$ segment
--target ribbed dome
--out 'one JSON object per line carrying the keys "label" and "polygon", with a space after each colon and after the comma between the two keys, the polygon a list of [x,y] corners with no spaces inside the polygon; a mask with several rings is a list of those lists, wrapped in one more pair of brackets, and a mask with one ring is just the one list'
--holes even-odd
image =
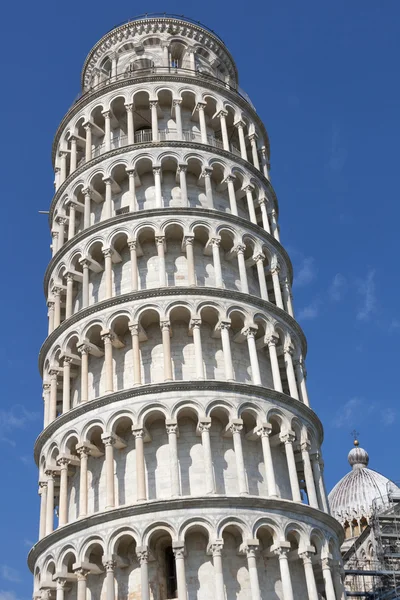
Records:
{"label": "ribbed dome", "polygon": [[367,468],[369,461],[368,453],[363,449],[357,446],[349,452],[348,458],[349,462],[352,467],[352,471],[345,475],[334,487],[329,495],[329,501],[332,515],[340,521],[350,518],[355,518],[368,517],[371,512],[372,505],[375,499],[377,504],[381,505],[387,502],[388,493],[399,488],[390,480],[376,471]]}

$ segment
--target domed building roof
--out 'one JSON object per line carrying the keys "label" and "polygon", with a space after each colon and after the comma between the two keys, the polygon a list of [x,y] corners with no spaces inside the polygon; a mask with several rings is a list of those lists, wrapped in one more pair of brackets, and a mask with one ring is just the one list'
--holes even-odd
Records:
{"label": "domed building roof", "polygon": [[369,463],[369,456],[365,449],[359,447],[357,441],[354,442],[355,447],[349,452],[348,459],[349,463],[352,467],[352,471],[345,475],[334,487],[329,495],[329,502],[332,515],[342,522],[348,519],[359,519],[363,517],[368,519],[374,502],[378,506],[384,506],[388,501],[388,494],[399,489],[393,482],[381,474],[373,470],[367,468]]}

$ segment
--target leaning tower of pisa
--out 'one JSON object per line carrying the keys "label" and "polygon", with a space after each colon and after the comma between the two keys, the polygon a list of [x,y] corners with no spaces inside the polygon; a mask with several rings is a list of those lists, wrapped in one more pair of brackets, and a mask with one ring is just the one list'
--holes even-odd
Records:
{"label": "leaning tower of pisa", "polygon": [[339,548],[342,537],[340,525],[330,516],[323,479],[322,425],[309,405],[305,376],[306,339],[294,317],[291,291],[292,269],[289,257],[280,242],[277,199],[269,178],[269,144],[266,130],[248,96],[239,88],[237,68],[223,41],[210,29],[183,17],[146,15],[122,24],[105,35],[89,53],[82,70],[82,93],[63,119],[54,139],[55,194],[49,209],[53,255],[44,277],[50,330],[40,352],[40,369],[43,375],[44,427],[34,446],[39,473],[40,515],[39,539],[28,556],[34,578],[34,598],[65,600],[291,600],[344,599]]}

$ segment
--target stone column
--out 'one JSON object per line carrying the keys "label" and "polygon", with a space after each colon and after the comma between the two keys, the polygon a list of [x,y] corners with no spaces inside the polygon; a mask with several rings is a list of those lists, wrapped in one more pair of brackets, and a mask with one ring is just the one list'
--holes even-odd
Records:
{"label": "stone column", "polygon": [[249,292],[247,276],[245,260],[244,256],[244,252],[247,246],[240,244],[234,248],[237,255],[239,273],[241,286],[241,292],[248,294]]}
{"label": "stone column", "polygon": [[158,260],[159,278],[159,282],[161,288],[167,286],[166,272],[165,257],[165,236],[156,236],[155,239],[157,250]]}
{"label": "stone column", "polygon": [[255,339],[257,329],[249,327],[243,331],[243,334],[246,335],[248,347],[250,362],[253,384],[257,385],[261,385],[261,377],[258,356]]}
{"label": "stone column", "polygon": [[180,496],[179,465],[178,457],[177,440],[178,427],[177,423],[166,421],[166,428],[168,436],[169,450],[170,465],[171,483],[171,497],[176,497]]}
{"label": "stone column", "polygon": [[90,188],[85,188],[82,192],[84,195],[84,224],[83,222],[84,229],[86,229],[91,226],[90,225],[91,205],[91,192]]}
{"label": "stone column", "polygon": [[175,556],[177,584],[178,600],[187,600],[186,579],[185,573],[184,550],[184,546],[178,546],[172,548]]}
{"label": "stone column", "polygon": [[54,287],[52,291],[52,292],[54,299],[54,329],[55,329],[60,325],[61,319],[61,298],[60,300],[61,292],[61,288],[59,287]]}
{"label": "stone column", "polygon": [[75,233],[76,217],[76,203],[72,201],[68,202],[69,208],[69,212],[68,231],[67,236],[68,240],[70,240],[74,237]]}
{"label": "stone column", "polygon": [[300,390],[300,394],[302,402],[308,406],[310,405],[307,391],[306,382],[306,371],[304,361],[300,358],[294,362],[295,369],[297,380]]}
{"label": "stone column", "polygon": [[56,419],[57,415],[57,384],[58,370],[49,370],[50,380],[50,401],[49,422],[51,423]]}
{"label": "stone column", "polygon": [[47,303],[48,307],[48,335],[49,335],[53,332],[54,328],[54,315],[55,309],[54,311],[55,304],[54,302],[49,300]]}
{"label": "stone column", "polygon": [[203,144],[207,144],[208,142],[206,123],[204,110],[206,106],[206,103],[198,103],[196,107],[197,110],[199,115],[199,121],[201,136],[201,141]]}
{"label": "stone column", "polygon": [[245,190],[250,221],[254,224],[257,224],[257,220],[255,210],[253,197],[252,192],[253,190],[253,186],[246,186]]}
{"label": "stone column", "polygon": [[221,332],[221,338],[223,354],[224,357],[225,375],[227,381],[234,381],[234,377],[232,359],[230,344],[230,334],[229,336],[230,323],[222,321],[219,324],[219,328]]}
{"label": "stone column", "polygon": [[89,268],[90,262],[86,259],[82,259],[79,261],[82,266],[83,273],[82,282],[82,308],[87,308],[89,305]]}
{"label": "stone column", "polygon": [[112,345],[114,334],[110,331],[105,330],[101,332],[101,338],[104,344],[104,350],[105,372],[105,393],[111,393],[114,391],[113,362],[113,347]]}
{"label": "stone column", "polygon": [[90,454],[90,450],[85,444],[81,444],[76,447],[77,454],[78,454],[80,458],[80,473],[79,496],[79,518],[85,518],[88,513],[88,458]]}
{"label": "stone column", "polygon": [[215,485],[213,467],[211,446],[210,437],[211,419],[209,420],[203,420],[199,422],[198,428],[201,434],[204,460],[205,476],[204,485],[205,483],[205,490],[204,490],[206,494],[211,494],[215,493]]}
{"label": "stone column", "polygon": [[273,265],[272,265],[270,270],[272,277],[276,305],[283,310],[284,310],[280,285],[279,274],[280,270],[280,266],[278,262],[274,261]]}
{"label": "stone column", "polygon": [[60,468],[60,480],[59,503],[59,519],[58,526],[61,527],[68,523],[68,508],[67,504],[68,498],[68,467],[70,463],[69,459],[63,457],[57,460],[57,464]]}
{"label": "stone column", "polygon": [[328,501],[326,494],[323,478],[322,469],[323,460],[319,452],[318,452],[311,455],[311,462],[317,493],[318,501],[320,509],[329,514],[330,513]]}
{"label": "stone column", "polygon": [[270,212],[270,216],[272,228],[272,233],[276,240],[280,241],[279,230],[277,222],[277,217],[276,212],[274,209]]}
{"label": "stone column", "polygon": [[158,112],[157,114],[158,101],[156,100],[154,101],[150,101],[151,120],[152,128],[152,141],[157,143],[158,139]]}
{"label": "stone column", "polygon": [[40,481],[39,484],[40,506],[40,511],[39,534],[39,540],[43,538],[46,534],[46,521],[47,499],[47,481]]}
{"label": "stone column", "polygon": [[177,139],[181,141],[183,140],[183,132],[182,123],[181,108],[182,100],[180,99],[174,99],[173,101],[173,105],[175,109],[175,115],[177,134]]}
{"label": "stone column", "polygon": [[316,489],[314,479],[311,463],[309,451],[311,446],[309,442],[303,442],[301,445],[301,451],[304,469],[304,473],[307,492],[308,497],[310,506],[314,508],[319,508]]}
{"label": "stone column", "polygon": [[154,183],[155,187],[155,208],[162,208],[162,201],[161,180],[161,168],[162,167],[158,166],[157,167],[153,167]]}
{"label": "stone column", "polygon": [[322,558],[322,572],[325,586],[326,600],[336,600],[336,597],[333,583],[331,570],[330,563],[330,558]]}
{"label": "stone column", "polygon": [[104,260],[105,266],[104,264],[105,278],[105,299],[109,299],[113,296],[113,292],[112,263],[112,254],[113,252],[111,248],[107,248],[102,250],[104,256]]}
{"label": "stone column", "polygon": [[88,571],[84,569],[76,569],[75,572],[77,576],[77,600],[87,600],[87,577]]}
{"label": "stone column", "polygon": [[163,355],[164,363],[164,381],[173,381],[172,366],[171,354],[170,339],[170,325],[169,321],[161,321],[160,325],[162,333]]}
{"label": "stone column", "polygon": [[274,389],[279,392],[283,391],[280,373],[276,347],[279,339],[276,335],[271,335],[267,338],[267,342],[269,350],[270,359],[273,381]]}
{"label": "stone column", "polygon": [[136,470],[136,474],[137,482],[136,480],[137,490],[137,502],[146,501],[147,497],[146,490],[145,460],[144,459],[144,432],[143,428],[132,428],[133,434],[135,437]]}
{"label": "stone column", "polygon": [[137,241],[129,241],[128,244],[130,251],[131,276],[131,281],[132,291],[138,291],[138,275],[137,252]]}
{"label": "stone column", "polygon": [[334,561],[334,564],[332,568],[334,588],[335,590],[337,600],[346,600],[346,594],[344,584],[344,571],[343,566],[340,560],[336,560],[338,561]]}
{"label": "stone column", "polygon": [[244,160],[248,160],[244,133],[244,125],[245,125],[243,121],[238,121],[235,125],[237,129],[238,133],[240,148],[241,156]]}
{"label": "stone column", "polygon": [[297,388],[297,384],[294,371],[293,362],[292,358],[294,350],[293,346],[290,344],[286,344],[284,348],[284,357],[287,377],[288,381],[290,396],[295,399],[299,400],[299,397]]}
{"label": "stone column", "polygon": [[54,230],[51,231],[52,241],[51,247],[52,249],[52,258],[57,253],[58,249],[58,240],[59,232]]}
{"label": "stone column", "polygon": [[220,118],[220,124],[222,137],[223,145],[224,150],[229,151],[230,151],[230,148],[228,134],[226,121],[226,117],[228,114],[228,112],[224,110],[221,110],[216,116]]}
{"label": "stone column", "polygon": [[290,316],[294,317],[294,313],[293,309],[292,298],[291,288],[289,280],[286,276],[282,282],[284,305],[286,310],[290,315]]}
{"label": "stone column", "polygon": [[111,116],[111,112],[108,110],[102,112],[102,114],[104,118],[104,146],[105,152],[109,152],[111,149],[111,124],[110,120]]}
{"label": "stone column", "polygon": [[118,58],[116,54],[114,52],[111,57],[111,77],[114,81],[116,79],[117,75],[117,70]]}
{"label": "stone column", "polygon": [[188,281],[188,285],[192,287],[196,285],[195,267],[194,254],[194,246],[193,248],[194,240],[194,236],[185,236],[184,240],[185,244],[187,263]]}
{"label": "stone column", "polygon": [[192,319],[190,324],[192,329],[195,354],[196,375],[196,379],[200,380],[204,380],[204,374],[203,359],[201,337],[201,319]]}
{"label": "stone column", "polygon": [[60,185],[65,182],[65,181],[67,174],[67,170],[66,166],[67,156],[68,153],[65,151],[61,151],[60,154],[60,160],[61,164],[60,171]]}
{"label": "stone column", "polygon": [[70,165],[70,174],[71,174],[76,170],[77,162],[77,139],[74,135],[70,137],[71,144]]}
{"label": "stone column", "polygon": [[50,396],[51,384],[44,381],[43,385],[43,389],[44,411],[44,429],[49,424],[50,418]]}
{"label": "stone column", "polygon": [[67,281],[66,298],[66,308],[65,317],[66,319],[71,317],[72,316],[73,308],[73,289],[74,277],[72,273],[67,273],[66,276]]}
{"label": "stone column", "polygon": [[270,228],[267,210],[266,204],[267,202],[265,198],[259,199],[259,203],[261,211],[263,227],[268,233],[271,233]]}
{"label": "stone column", "polygon": [[179,164],[177,169],[179,175],[180,185],[182,204],[185,208],[189,205],[188,203],[187,184],[186,179],[187,165]]}
{"label": "stone column", "polygon": [[130,202],[129,203],[129,211],[134,213],[137,209],[136,189],[135,184],[135,169],[127,169],[126,172],[128,175],[128,186]]}
{"label": "stone column", "polygon": [[306,551],[307,552],[300,553],[299,556],[302,560],[304,568],[306,582],[308,594],[308,600],[319,600],[312,563],[312,552]]}
{"label": "stone column", "polygon": [[278,497],[275,476],[274,467],[271,450],[269,438],[272,428],[270,424],[265,424],[257,431],[257,435],[261,437],[263,455],[266,477],[267,489],[267,493],[268,497]]}
{"label": "stone column", "polygon": [[111,509],[115,507],[115,492],[114,469],[114,451],[115,437],[111,433],[106,433],[101,435],[105,448],[105,456],[106,478],[106,509]]}
{"label": "stone column", "polygon": [[281,577],[283,596],[283,600],[294,600],[293,590],[288,559],[287,555],[290,550],[290,544],[288,544],[288,548],[285,544],[287,542],[283,542],[279,547],[274,550],[274,552],[278,557]]}
{"label": "stone column", "polygon": [[106,600],[115,600],[115,590],[114,571],[116,564],[114,560],[111,558],[103,563],[106,573]]}
{"label": "stone column", "polygon": [[215,284],[216,287],[221,288],[223,287],[222,272],[220,255],[220,251],[219,249],[221,241],[219,238],[211,238],[210,243],[212,248],[213,264],[214,268]]}
{"label": "stone column", "polygon": [[264,265],[265,255],[261,253],[259,253],[253,256],[253,261],[254,259],[256,265],[259,285],[261,298],[267,301],[269,301],[268,293],[265,275],[264,269]]}
{"label": "stone column", "polygon": [[210,168],[204,168],[202,172],[202,176],[204,179],[205,187],[205,191],[207,200],[207,204],[208,208],[213,209],[214,209],[214,204],[212,187],[211,180],[212,169]]}
{"label": "stone column", "polygon": [[244,426],[240,423],[234,423],[230,426],[230,430],[232,434],[235,456],[237,472],[238,484],[239,492],[240,496],[249,494],[248,488],[245,469],[243,456],[242,443],[241,432]]}
{"label": "stone column", "polygon": [[84,125],[84,128],[86,132],[85,154],[85,162],[87,162],[91,160],[92,156],[92,123],[88,122]]}
{"label": "stone column", "polygon": [[78,351],[81,355],[81,394],[80,403],[88,402],[88,373],[89,351],[89,346],[83,343],[77,346]]}
{"label": "stone column", "polygon": [[250,583],[251,589],[251,600],[261,600],[259,582],[257,569],[256,556],[256,552],[259,546],[255,544],[250,544],[246,546],[246,552]]}
{"label": "stone column", "polygon": [[281,434],[280,439],[284,444],[288,468],[289,477],[291,489],[292,497],[293,501],[301,502],[301,497],[298,478],[295,460],[293,447],[293,443],[295,439],[295,436],[293,432],[289,432],[285,434]]}
{"label": "stone column", "polygon": [[54,480],[55,472],[51,469],[46,469],[45,473],[47,477],[47,489],[46,520],[46,535],[49,535],[53,531],[54,525]]}
{"label": "stone column", "polygon": [[134,116],[133,114],[134,106],[131,102],[131,104],[125,104],[125,107],[127,115],[127,129],[128,145],[130,145],[134,144]]}
{"label": "stone column", "polygon": [[136,554],[138,558],[140,564],[141,578],[141,600],[150,600],[149,584],[148,567],[148,552],[146,548],[136,548]]}
{"label": "stone column", "polygon": [[267,153],[267,149],[264,145],[261,149],[262,165],[262,171],[267,180],[269,180],[269,162]]}
{"label": "stone column", "polygon": [[226,178],[228,192],[230,205],[231,214],[238,216],[238,211],[237,206],[236,195],[234,185],[235,176],[229,175]]}
{"label": "stone column", "polygon": [[252,134],[248,136],[251,144],[252,158],[253,165],[254,165],[256,169],[260,170],[260,166],[257,149],[257,136],[256,134]]}
{"label": "stone column", "polygon": [[133,376],[133,386],[141,385],[141,375],[140,352],[139,329],[139,324],[133,324],[129,326],[131,334],[132,342]]}
{"label": "stone column", "polygon": [[169,46],[168,42],[162,42],[161,45],[163,52],[163,67],[168,67],[170,66],[169,55]]}
{"label": "stone column", "polygon": [[66,217],[62,217],[60,216],[56,218],[56,220],[58,227],[59,234],[58,239],[58,250],[60,250],[64,244],[65,238],[65,226],[67,222],[67,221]]}
{"label": "stone column", "polygon": [[112,178],[108,177],[109,178],[103,178],[103,182],[105,183],[105,219],[109,219],[113,216],[112,201],[112,182],[113,182]]}
{"label": "stone column", "polygon": [[67,587],[67,582],[66,578],[61,577],[57,577],[56,582],[56,600],[64,600],[65,596],[65,592]]}

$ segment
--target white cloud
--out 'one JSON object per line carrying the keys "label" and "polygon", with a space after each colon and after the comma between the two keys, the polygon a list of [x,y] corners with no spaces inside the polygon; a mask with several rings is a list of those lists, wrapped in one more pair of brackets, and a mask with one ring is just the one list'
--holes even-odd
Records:
{"label": "white cloud", "polygon": [[[356,412],[361,408],[362,402],[361,398],[357,397],[353,397],[344,404],[343,406],[339,407],[337,414],[333,421],[333,425],[338,428],[341,428],[345,426],[350,428],[353,426],[352,419],[357,417]],[[365,407],[362,408],[365,410]]]}
{"label": "white cloud", "polygon": [[331,300],[335,302],[339,302],[342,298],[345,291],[345,286],[347,282],[346,278],[340,273],[337,273],[334,277],[329,288],[328,293]]}
{"label": "white cloud", "polygon": [[38,413],[32,412],[19,405],[15,405],[11,410],[0,410],[0,441],[6,442],[14,446],[15,446],[15,442],[11,438],[15,429],[24,429],[30,422],[34,421],[38,417]]}
{"label": "white cloud", "polygon": [[34,544],[34,542],[33,541],[28,539],[24,539],[23,541],[23,545],[28,548],[32,548]]}
{"label": "white cloud", "polygon": [[307,285],[315,279],[317,271],[315,265],[315,261],[313,257],[307,257],[303,259],[303,260],[295,276],[295,286],[299,287]]}
{"label": "white cloud", "polygon": [[389,332],[395,332],[400,331],[400,320],[393,318],[389,326]]}
{"label": "white cloud", "polygon": [[395,410],[391,408],[387,408],[382,411],[381,416],[381,420],[383,424],[383,425],[388,426],[392,425],[395,421],[397,415]]}
{"label": "white cloud", "polygon": [[19,600],[14,592],[0,590],[0,600]]}
{"label": "white cloud", "polygon": [[2,564],[1,566],[0,564],[0,577],[5,580],[15,583],[16,583],[20,582],[20,578],[19,574],[16,570],[11,567],[7,565]]}
{"label": "white cloud", "polygon": [[365,281],[359,282],[358,287],[358,291],[362,298],[362,304],[359,309],[357,313],[357,320],[367,321],[370,317],[375,308],[376,303],[375,282],[375,270],[371,269],[368,273]]}
{"label": "white cloud", "polygon": [[304,307],[299,311],[298,315],[298,319],[301,320],[312,320],[318,317],[319,313],[319,302],[315,301],[308,305],[309,306]]}

